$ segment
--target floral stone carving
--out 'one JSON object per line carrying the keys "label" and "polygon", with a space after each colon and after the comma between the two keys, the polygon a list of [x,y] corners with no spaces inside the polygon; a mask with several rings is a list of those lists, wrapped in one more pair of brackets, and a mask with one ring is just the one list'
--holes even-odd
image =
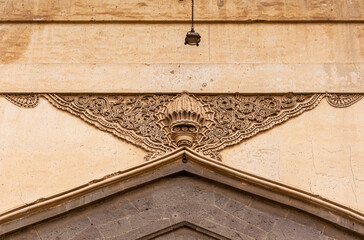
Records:
{"label": "floral stone carving", "polygon": [[37,106],[39,102],[39,95],[35,94],[7,94],[3,96],[12,103],[20,107],[29,108],[33,108]]}
{"label": "floral stone carving", "polygon": [[185,146],[216,159],[220,159],[219,151],[229,146],[236,144],[261,132],[271,128],[316,107],[322,99],[326,98],[329,104],[335,107],[348,107],[363,98],[364,94],[334,94],[328,93],[269,95],[243,95],[239,94],[233,95],[226,94],[216,95],[193,95],[185,93],[174,95],[170,94],[132,95],[100,94],[10,94],[4,95],[9,101],[19,106],[29,108],[35,107],[39,101],[41,95],[57,108],[68,112],[104,131],[111,133],[120,138],[139,146],[148,151],[147,159],[162,155],[179,147]]}

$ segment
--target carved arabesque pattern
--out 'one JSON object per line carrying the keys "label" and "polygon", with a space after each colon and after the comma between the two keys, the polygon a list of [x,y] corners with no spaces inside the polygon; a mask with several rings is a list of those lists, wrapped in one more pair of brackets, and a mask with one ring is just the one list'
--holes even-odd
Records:
{"label": "carved arabesque pattern", "polygon": [[[199,133],[190,147],[196,151],[216,159],[220,159],[219,151],[227,147],[238,143],[259,133],[275,126],[316,107],[325,96],[330,105],[341,108],[349,106],[363,98],[363,94],[331,94],[327,93],[305,94],[263,95],[250,96],[237,94],[233,95],[196,95],[187,97],[185,92],[183,96],[187,108],[182,104],[179,111],[191,111],[195,114],[202,114],[207,120],[197,124]],[[171,128],[166,125],[168,114],[166,110],[170,103],[182,98],[182,95],[162,94],[145,95],[83,94],[9,94],[4,96],[11,102],[19,106],[28,108],[35,107],[39,101],[39,96],[43,96],[53,105],[59,109],[69,112],[87,122],[106,132],[111,133],[118,137],[143,148],[148,151],[147,160],[174,150],[178,146],[171,138]],[[194,106],[198,106],[202,109],[195,112]]]}
{"label": "carved arabesque pattern", "polygon": [[36,107],[39,103],[39,95],[35,94],[5,94],[4,96],[7,100],[16,105],[20,107],[28,108],[32,108]]}
{"label": "carved arabesque pattern", "polygon": [[228,146],[236,144],[259,133],[285,121],[317,106],[323,97],[323,94],[304,94],[298,95],[289,94],[282,96],[244,96],[240,95],[232,96],[202,96],[202,100],[210,105],[215,113],[215,125],[206,132],[206,138],[196,147],[196,151],[201,152],[214,158],[221,159],[218,151]]}
{"label": "carved arabesque pattern", "polygon": [[119,137],[137,145],[145,149],[151,153],[146,158],[154,157],[174,149],[169,144],[170,142],[166,134],[157,123],[157,119],[156,114],[159,110],[172,96],[164,95],[140,95],[134,96],[112,95],[75,95],[53,94],[46,94],[45,97],[55,106],[60,109],[65,110],[81,118],[87,122],[95,126],[104,131],[110,132]]}

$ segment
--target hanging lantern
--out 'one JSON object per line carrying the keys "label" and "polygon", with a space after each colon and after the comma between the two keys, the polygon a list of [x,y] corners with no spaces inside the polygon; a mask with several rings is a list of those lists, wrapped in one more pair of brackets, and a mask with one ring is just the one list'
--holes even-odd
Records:
{"label": "hanging lantern", "polygon": [[185,45],[190,45],[195,46],[193,45],[199,46],[200,40],[201,40],[201,36],[196,32],[195,33],[194,26],[194,0],[192,0],[192,22],[191,31],[187,32],[185,40]]}

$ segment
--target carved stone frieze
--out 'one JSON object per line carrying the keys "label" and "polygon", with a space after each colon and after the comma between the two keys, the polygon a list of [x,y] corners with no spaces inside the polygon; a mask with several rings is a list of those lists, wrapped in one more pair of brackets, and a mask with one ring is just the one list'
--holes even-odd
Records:
{"label": "carved stone frieze", "polygon": [[182,146],[186,146],[198,152],[216,159],[220,159],[219,151],[229,146],[236,144],[261,132],[271,128],[316,107],[324,97],[330,105],[341,108],[349,106],[363,98],[364,94],[334,94],[330,93],[267,95],[243,95],[239,94],[231,95],[227,94],[215,95],[192,95],[185,92],[181,94],[120,95],[112,94],[11,94],[5,95],[6,99],[18,106],[29,108],[35,107],[39,101],[41,95],[57,108],[68,112],[76,116],[102,130],[113,134],[119,138],[126,140],[148,151],[147,159],[162,155]]}
{"label": "carved stone frieze", "polygon": [[339,108],[343,108],[348,107],[352,105],[362,99],[364,95],[362,94],[332,94],[328,93],[326,97],[327,101],[331,106]]}
{"label": "carved stone frieze", "polygon": [[135,95],[131,96],[119,95],[86,95],[45,94],[44,96],[51,104],[60,109],[67,111],[102,130],[113,134],[122,139],[126,140],[143,148],[149,152],[147,158],[152,158],[170,151],[174,149],[168,135],[158,123],[158,119],[157,114],[163,106],[164,106],[174,97],[171,95]]}
{"label": "carved stone frieze", "polygon": [[195,97],[191,96],[186,93],[183,93],[175,97],[161,109],[161,111],[158,115],[160,120],[159,123],[170,139],[173,147],[178,147],[185,146],[193,148],[200,142],[201,142],[205,132],[209,129],[213,123],[213,111],[210,109],[209,105],[202,102]]}
{"label": "carved stone frieze", "polygon": [[5,94],[4,96],[7,100],[16,105],[20,107],[29,108],[33,108],[37,106],[39,102],[39,95],[35,94]]}
{"label": "carved stone frieze", "polygon": [[298,95],[290,94],[280,96],[247,96],[239,95],[231,96],[227,95],[215,96],[201,96],[201,100],[209,104],[214,111],[214,120],[215,124],[206,132],[206,136],[196,147],[196,151],[217,159],[221,159],[218,151],[228,146],[236,144],[259,133],[285,121],[317,106],[323,97],[323,94],[302,94]]}

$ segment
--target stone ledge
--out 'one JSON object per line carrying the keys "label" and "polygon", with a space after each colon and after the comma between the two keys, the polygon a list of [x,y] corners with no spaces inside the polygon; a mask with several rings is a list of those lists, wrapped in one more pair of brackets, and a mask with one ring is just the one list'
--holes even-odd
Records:
{"label": "stone ledge", "polygon": [[[61,1],[41,0],[27,1],[5,0],[0,3],[0,21],[33,21],[37,22],[42,21],[83,21],[87,22],[92,21],[188,21],[190,18],[190,0],[148,0],[126,0],[108,1],[98,0],[90,1],[86,0],[68,1]],[[344,1],[328,0],[317,1],[313,0],[275,0],[253,1],[221,0],[205,0],[203,1],[195,1],[195,12],[197,21],[284,21],[330,21],[334,20],[345,21],[364,21],[364,6],[363,1],[359,0]]]}

